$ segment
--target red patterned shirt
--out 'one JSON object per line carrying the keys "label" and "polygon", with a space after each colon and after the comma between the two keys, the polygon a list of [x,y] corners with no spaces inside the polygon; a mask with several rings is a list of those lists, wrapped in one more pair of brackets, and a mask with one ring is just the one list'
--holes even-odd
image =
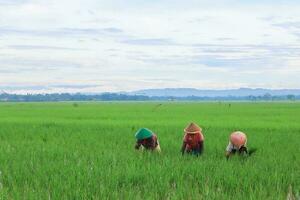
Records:
{"label": "red patterned shirt", "polygon": [[187,132],[184,136],[183,142],[186,143],[186,150],[190,150],[199,148],[200,146],[200,142],[203,141],[204,141],[204,137],[203,137],[202,133],[198,132],[200,133],[192,134],[188,134]]}

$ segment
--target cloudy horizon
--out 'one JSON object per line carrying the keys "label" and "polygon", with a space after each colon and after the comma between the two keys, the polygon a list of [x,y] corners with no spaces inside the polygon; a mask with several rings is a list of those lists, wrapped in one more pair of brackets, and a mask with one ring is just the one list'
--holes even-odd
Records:
{"label": "cloudy horizon", "polygon": [[247,1],[229,0],[225,1],[191,0],[184,1],[174,0],[157,0],[153,1],[137,0],[120,1],[84,0],[0,0],[0,91],[15,93],[92,92],[109,92],[130,91],[153,88],[177,88],[222,89],[246,88],[295,89],[300,88],[300,3],[294,0],[282,1],[259,0]]}

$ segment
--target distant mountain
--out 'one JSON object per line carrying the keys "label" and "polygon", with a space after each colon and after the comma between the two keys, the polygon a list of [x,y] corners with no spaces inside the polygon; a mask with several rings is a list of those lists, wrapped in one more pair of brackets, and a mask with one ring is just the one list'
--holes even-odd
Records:
{"label": "distant mountain", "polygon": [[269,94],[273,96],[292,95],[300,95],[300,89],[277,89],[275,90],[271,89],[255,88],[257,89],[245,88],[236,89],[222,90],[200,90],[192,88],[167,88],[163,89],[148,89],[136,91],[128,93],[128,94],[133,95],[141,95],[153,97],[164,97],[168,96],[177,97],[185,97],[189,96],[204,97],[221,97],[230,96],[243,97],[252,95],[253,96],[262,96],[266,94]]}

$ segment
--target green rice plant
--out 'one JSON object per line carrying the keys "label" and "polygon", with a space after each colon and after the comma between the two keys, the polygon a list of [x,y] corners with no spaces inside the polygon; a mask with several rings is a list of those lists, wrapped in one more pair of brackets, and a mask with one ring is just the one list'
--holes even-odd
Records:
{"label": "green rice plant", "polygon": [[[183,103],[163,102],[138,103],[134,102],[118,103],[111,102],[101,103],[0,103],[0,199],[234,199],[276,199],[299,198],[300,186],[300,104],[296,102],[292,103],[229,103],[207,103],[187,102]],[[203,156],[198,157],[186,155],[182,156],[180,152],[183,136],[183,129],[191,121],[198,123],[203,129],[205,139]],[[249,157],[234,156],[226,161],[224,154],[230,133],[237,130],[244,131],[248,137],[248,148],[257,150]],[[149,152],[139,152],[134,149],[136,131],[142,127],[148,128],[158,135],[162,151],[160,155]]]}

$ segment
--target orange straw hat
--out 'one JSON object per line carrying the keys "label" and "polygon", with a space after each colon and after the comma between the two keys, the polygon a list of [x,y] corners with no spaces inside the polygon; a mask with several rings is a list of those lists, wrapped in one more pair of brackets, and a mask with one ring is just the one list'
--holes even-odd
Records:
{"label": "orange straw hat", "polygon": [[238,147],[239,148],[244,145],[246,144],[247,138],[246,134],[240,131],[236,131],[236,132],[231,133],[230,138],[230,140],[233,145]]}
{"label": "orange straw hat", "polygon": [[202,131],[202,129],[196,124],[192,122],[192,123],[189,124],[184,130],[185,133],[191,134],[195,134]]}

